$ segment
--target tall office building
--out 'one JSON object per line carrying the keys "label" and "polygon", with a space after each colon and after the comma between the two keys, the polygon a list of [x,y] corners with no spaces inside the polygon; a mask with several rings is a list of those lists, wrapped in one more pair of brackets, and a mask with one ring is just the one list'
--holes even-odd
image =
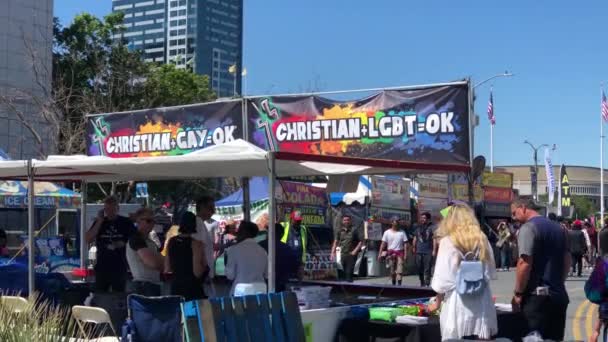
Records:
{"label": "tall office building", "polygon": [[[55,152],[56,140],[55,129],[43,117],[38,103],[45,102],[51,88],[53,25],[53,0],[0,0],[0,93],[2,97],[0,104],[0,148],[8,153],[11,158],[16,159],[40,158],[41,154],[50,154]],[[32,132],[25,126],[30,126],[42,139],[42,144],[37,143]]]}
{"label": "tall office building", "polygon": [[[211,87],[218,97],[228,97],[241,93],[241,77],[237,77],[242,67],[243,0],[113,0],[113,11],[122,11],[125,15],[126,32],[120,38],[126,38],[132,48],[142,50],[146,61],[176,64],[180,68],[192,68],[197,74],[204,74],[210,77]],[[232,65],[236,65],[236,70],[231,74],[229,70]]]}

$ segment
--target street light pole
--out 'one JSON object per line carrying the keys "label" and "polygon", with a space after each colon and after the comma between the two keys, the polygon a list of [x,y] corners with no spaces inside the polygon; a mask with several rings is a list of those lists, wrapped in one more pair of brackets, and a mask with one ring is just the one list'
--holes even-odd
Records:
{"label": "street light pole", "polygon": [[495,75],[485,80],[480,82],[473,86],[473,90],[474,89],[494,79],[502,77],[511,77],[515,75],[507,71],[503,72],[505,73]]}
{"label": "street light pole", "polygon": [[541,144],[540,146],[536,147],[531,143],[527,140],[525,140],[524,143],[529,145],[532,149],[533,150],[534,166],[534,177],[531,181],[532,191],[534,200],[538,202],[538,167],[537,154],[538,150],[544,147],[549,147],[549,145],[547,144]]}

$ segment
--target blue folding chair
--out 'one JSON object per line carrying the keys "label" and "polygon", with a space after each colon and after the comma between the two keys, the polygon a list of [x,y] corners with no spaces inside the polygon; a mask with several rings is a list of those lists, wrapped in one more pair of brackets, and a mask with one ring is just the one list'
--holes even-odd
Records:
{"label": "blue folding chair", "polygon": [[182,305],[185,324],[185,338],[187,342],[204,342],[206,335],[210,340],[222,342],[305,342],[305,335],[296,295],[291,292],[280,293],[262,294],[240,297],[226,297],[207,300],[187,302]]}
{"label": "blue folding chair", "polygon": [[122,341],[145,342],[182,342],[182,320],[181,305],[183,302],[183,298],[179,296],[147,297],[133,294],[128,296],[128,308],[129,316],[122,329]]}

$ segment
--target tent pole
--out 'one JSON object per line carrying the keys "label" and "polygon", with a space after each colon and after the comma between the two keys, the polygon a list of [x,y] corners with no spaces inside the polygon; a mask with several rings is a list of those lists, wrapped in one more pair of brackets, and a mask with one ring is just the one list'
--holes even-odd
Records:
{"label": "tent pole", "polygon": [[34,172],[31,158],[27,163],[28,171],[28,291],[30,298],[34,298],[35,290],[35,247],[35,222],[34,224],[35,215],[34,211],[35,205]]}
{"label": "tent pole", "polygon": [[242,185],[243,203],[242,201],[243,208],[242,208],[245,222],[246,221],[250,221],[251,219],[251,214],[250,210],[251,206],[250,199],[250,184],[249,180],[251,180],[247,177],[243,177],[242,179],[241,177]]}
{"label": "tent pole", "polygon": [[83,180],[81,183],[81,199],[80,222],[80,269],[86,269],[86,263],[88,251],[87,244],[85,239],[85,235],[87,230],[86,223],[86,219],[87,187],[87,182]]}
{"label": "tent pole", "polygon": [[276,214],[275,181],[276,172],[275,167],[275,155],[273,152],[269,152],[269,177],[268,181],[269,187],[269,212],[268,235],[268,275],[268,292],[272,293],[275,292],[275,250],[275,238],[276,230],[275,230]]}

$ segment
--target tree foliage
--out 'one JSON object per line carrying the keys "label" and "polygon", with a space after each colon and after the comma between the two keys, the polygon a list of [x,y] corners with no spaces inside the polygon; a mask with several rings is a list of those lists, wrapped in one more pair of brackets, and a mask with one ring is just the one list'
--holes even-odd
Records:
{"label": "tree foliage", "polygon": [[144,85],[144,99],[148,107],[174,106],[209,101],[215,97],[209,87],[209,79],[207,75],[198,75],[186,69],[178,69],[173,63],[164,65],[152,67]]}
{"label": "tree foliage", "polygon": [[599,210],[592,201],[587,198],[583,196],[572,196],[571,201],[575,209],[575,216],[579,218],[584,218],[592,216]]}
{"label": "tree foliage", "polygon": [[[84,134],[85,124],[84,115],[91,113],[104,113],[141,108],[144,91],[143,81],[148,73],[149,67],[143,60],[139,51],[129,51],[125,40],[113,39],[124,32],[122,13],[112,13],[102,20],[90,14],[84,13],[76,16],[70,25],[63,27],[56,18],[54,28],[53,75],[53,91],[51,100],[60,111],[60,125],[75,126],[75,129],[67,129],[67,133],[80,139],[72,144],[64,144],[68,136],[59,129],[59,153],[85,152]],[[78,128],[81,132],[75,132]]]}
{"label": "tree foliage", "polygon": [[[173,65],[161,65],[144,61],[140,52],[130,48],[126,40],[120,38],[125,31],[123,13],[113,13],[101,19],[87,13],[83,13],[76,16],[70,24],[64,26],[55,17],[53,32],[53,49],[52,72],[46,66],[43,59],[38,59],[32,48],[28,56],[35,71],[39,90],[31,93],[26,89],[18,89],[18,96],[0,96],[0,102],[17,112],[24,126],[31,132],[39,146],[40,157],[50,153],[70,154],[85,153],[86,114],[115,112],[149,108],[191,104],[213,100],[215,96],[209,88],[208,76],[194,74],[190,70],[178,69]],[[160,201],[180,202],[185,198],[192,198],[219,187],[216,181],[203,180],[184,182],[158,182],[150,188],[152,196]],[[55,152],[43,145],[42,135],[29,120],[27,113],[20,113],[17,106],[11,104],[25,97],[40,106],[43,118],[53,129],[57,144]],[[114,182],[109,190],[105,187],[88,187],[95,199],[113,192],[120,194],[123,201],[128,201],[134,189],[133,182],[119,184]],[[31,47],[33,43],[25,41],[25,47]],[[45,81],[51,78],[50,88]]]}

